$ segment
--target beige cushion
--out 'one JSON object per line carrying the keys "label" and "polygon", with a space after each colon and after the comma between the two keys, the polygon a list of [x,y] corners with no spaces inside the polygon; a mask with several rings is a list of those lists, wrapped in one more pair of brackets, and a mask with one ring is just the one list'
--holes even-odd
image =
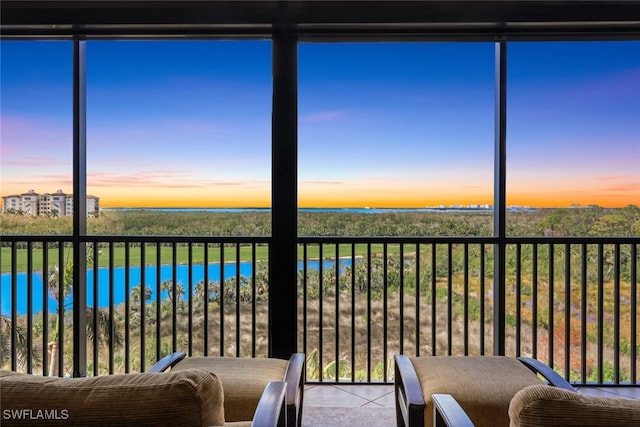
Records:
{"label": "beige cushion", "polygon": [[512,400],[509,409],[512,427],[538,427],[557,426],[568,427],[572,426],[591,427],[599,427],[604,426],[615,427],[640,426],[640,400],[584,395],[559,388],[546,385],[539,385],[525,388],[516,394]]}
{"label": "beige cushion", "polygon": [[172,372],[188,369],[202,369],[214,372],[221,382],[224,390],[224,407],[226,422],[247,421],[252,420],[261,395],[269,381],[283,381],[288,364],[287,360],[272,358],[245,358],[223,357],[187,357],[172,368]]}
{"label": "beige cushion", "polygon": [[170,373],[138,373],[80,378],[43,377],[0,370],[0,423],[3,427],[14,426],[143,426],[205,426],[224,425],[223,393],[221,384],[214,374],[204,371],[189,371]]}
{"label": "beige cushion", "polygon": [[416,371],[425,399],[425,426],[433,426],[433,403],[430,396],[436,393],[452,394],[471,419],[476,427],[489,426],[493,427],[509,425],[508,409],[510,401],[517,392],[528,386],[542,383],[541,379],[515,358],[500,356],[436,356],[426,357],[410,358]]}

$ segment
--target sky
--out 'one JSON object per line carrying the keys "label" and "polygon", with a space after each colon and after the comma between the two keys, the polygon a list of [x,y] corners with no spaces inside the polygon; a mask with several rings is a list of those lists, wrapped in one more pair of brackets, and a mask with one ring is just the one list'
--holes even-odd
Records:
{"label": "sky", "polygon": [[[494,43],[300,43],[298,51],[298,206],[303,207],[417,207],[492,204],[494,187]],[[87,42],[87,193],[100,197],[101,207],[271,207],[271,43],[267,41],[91,41]],[[622,42],[515,42],[508,44],[507,107],[507,205],[558,207],[595,204],[606,208],[640,204],[640,41]],[[72,43],[65,41],[5,41],[0,41],[0,192],[3,197],[33,189],[37,192],[72,191]]]}

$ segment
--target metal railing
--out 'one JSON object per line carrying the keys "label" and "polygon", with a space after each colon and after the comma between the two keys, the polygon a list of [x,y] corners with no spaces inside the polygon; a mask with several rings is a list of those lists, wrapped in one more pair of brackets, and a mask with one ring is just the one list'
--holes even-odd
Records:
{"label": "metal railing", "polygon": [[[86,288],[87,302],[87,374],[94,375],[141,371],[169,352],[184,351],[191,355],[248,356],[266,356],[268,340],[266,303],[267,299],[266,261],[258,260],[257,251],[264,259],[268,254],[267,239],[230,238],[128,237],[87,237],[86,246],[88,255]],[[3,239],[2,266],[2,312],[8,346],[3,348],[2,363],[10,368],[46,374],[71,375],[72,357],[69,338],[71,313],[74,308],[71,297],[71,238],[8,236]],[[55,366],[50,366],[52,356],[56,359]],[[51,344],[57,347],[52,355]]]}
{"label": "metal railing", "polygon": [[[400,353],[416,356],[493,354],[494,337],[494,247],[501,244],[505,247],[504,312],[503,332],[506,356],[535,356],[575,384],[638,384],[638,272],[640,239],[634,238],[508,238],[500,240],[492,237],[298,237],[298,349],[307,354],[307,382],[387,383],[393,381],[393,355]],[[268,274],[269,238],[223,237],[90,236],[82,239],[87,251],[87,375],[142,371],[168,352],[184,351],[190,355],[266,357],[268,346]],[[4,368],[48,375],[70,375],[73,361],[71,279],[72,238],[55,236],[2,236],[2,344],[0,357]]]}
{"label": "metal railing", "polygon": [[[391,382],[393,373],[392,360],[397,352],[414,356],[445,355],[481,355],[493,353],[494,309],[494,238],[377,238],[348,239],[305,238],[306,254],[313,248],[326,261],[317,269],[302,270],[301,311],[303,329],[299,345],[308,354],[308,378],[323,382]],[[506,355],[535,357],[553,367],[567,379],[577,384],[638,384],[638,239],[570,238],[508,238],[506,242],[505,315],[504,334]]]}

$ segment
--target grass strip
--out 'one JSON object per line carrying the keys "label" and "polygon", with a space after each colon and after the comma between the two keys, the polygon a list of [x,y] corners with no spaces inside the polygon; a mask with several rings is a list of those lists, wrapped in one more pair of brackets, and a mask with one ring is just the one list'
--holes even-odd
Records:
{"label": "grass strip", "polygon": [[[0,264],[3,274],[12,272],[12,253],[11,248],[3,247],[0,253],[1,260]],[[16,272],[28,272],[28,249],[16,249]],[[43,268],[44,247],[32,248],[32,269],[40,272]],[[126,258],[125,247],[121,246],[113,246],[113,267],[120,267],[125,265]],[[145,265],[156,265],[158,245],[154,243],[145,245]],[[187,245],[179,244],[176,247],[176,263],[186,265],[189,261],[189,250]],[[173,260],[173,246],[160,246],[160,254],[161,264],[171,264]],[[204,264],[204,246],[193,245],[191,260],[193,264]],[[133,266],[141,265],[141,248],[137,246],[129,248],[129,264]],[[100,268],[109,267],[110,263],[109,250],[107,246],[98,250],[98,264]],[[49,269],[53,269],[58,263],[59,248],[47,248]],[[220,262],[220,245],[210,245],[207,258],[210,263]],[[251,261],[252,253],[251,245],[240,245],[240,261]],[[269,251],[267,246],[259,245],[256,249],[256,261],[267,261]],[[236,247],[224,247],[224,262],[236,262]],[[325,244],[323,248],[323,258],[334,258],[336,253],[336,244]],[[307,245],[307,259],[318,259],[320,251],[319,245]],[[344,244],[339,247],[339,257],[346,257],[351,256],[352,244]],[[355,257],[367,256],[367,244],[355,245]],[[371,247],[372,254],[382,253],[383,245],[374,243]],[[388,245],[388,254],[399,254],[399,245]],[[72,249],[65,249],[64,262],[71,262]],[[302,260],[304,255],[302,245],[298,246],[298,259]]]}

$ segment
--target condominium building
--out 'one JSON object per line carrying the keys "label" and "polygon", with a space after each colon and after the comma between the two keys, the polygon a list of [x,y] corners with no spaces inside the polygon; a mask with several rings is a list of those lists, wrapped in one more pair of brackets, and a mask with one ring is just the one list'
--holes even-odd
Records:
{"label": "condominium building", "polygon": [[[14,195],[2,196],[3,212],[20,212],[25,215],[36,216],[73,216],[73,194],[64,193],[62,190],[58,190],[54,193],[45,193],[41,194],[37,193],[32,189],[25,193]],[[99,217],[99,197],[87,195],[87,217]]]}

